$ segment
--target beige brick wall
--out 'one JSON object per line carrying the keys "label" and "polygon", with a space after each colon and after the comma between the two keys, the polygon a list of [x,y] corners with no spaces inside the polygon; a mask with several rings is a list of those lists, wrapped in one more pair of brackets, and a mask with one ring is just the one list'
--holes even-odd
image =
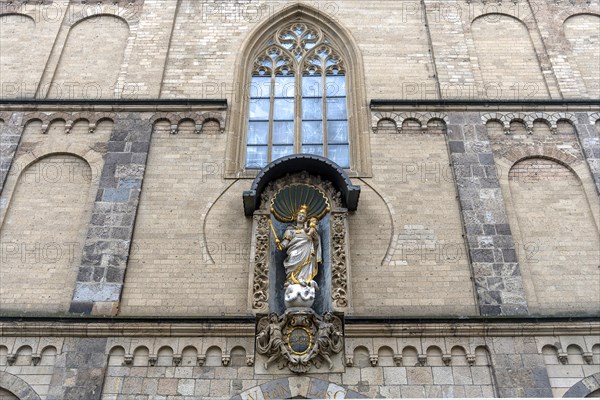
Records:
{"label": "beige brick wall", "polygon": [[[375,315],[413,315],[472,314],[476,313],[469,267],[463,238],[458,204],[444,136],[439,134],[373,134],[371,138],[374,178],[364,180],[360,203],[359,211],[350,217],[350,228],[353,302],[356,314]],[[379,193],[374,193],[370,186]]]}
{"label": "beige brick wall", "polygon": [[[194,97],[227,98],[231,101],[238,101],[233,95],[235,89],[233,82],[235,74],[244,72],[237,69],[242,44],[255,32],[258,25],[272,18],[285,7],[298,2],[290,0],[276,2],[252,0],[233,2],[182,0],[176,19],[161,94],[163,98]],[[424,22],[418,2],[371,1],[367,8],[360,0],[348,0],[333,2],[300,1],[314,8],[316,13],[320,13],[337,21],[342,29],[347,29],[358,44],[368,73],[366,77],[368,96],[374,98],[435,98],[435,81]],[[373,34],[373,25],[378,27],[377,33]]]}
{"label": "beige brick wall", "polygon": [[577,15],[567,19],[564,24],[564,32],[567,39],[571,46],[569,58],[572,68],[578,72],[583,79],[587,92],[589,98],[597,99],[600,98],[600,67],[599,63],[589,61],[600,59],[600,17],[597,15]]}
{"label": "beige brick wall", "polygon": [[42,13],[39,7],[29,5],[20,9],[21,15],[1,15],[0,20],[0,46],[2,50],[2,57],[0,57],[0,98],[11,98],[34,97],[41,77],[52,49],[53,44],[58,32],[66,7],[60,6],[52,8],[52,12]]}
{"label": "beige brick wall", "polygon": [[58,66],[47,97],[52,98],[79,98],[88,99],[115,98],[115,89],[129,34],[128,24],[122,19],[112,16],[96,16],[85,20],[73,26],[69,32],[67,40],[62,52]]}
{"label": "beige brick wall", "polygon": [[545,98],[549,96],[543,77],[539,62],[527,28],[521,21],[508,16],[496,14],[489,14],[478,18],[471,24],[471,30],[481,73],[487,96],[492,98],[511,99]]}
{"label": "beige brick wall", "polygon": [[600,257],[600,243],[594,219],[580,181],[569,169],[553,161],[544,159],[530,159],[517,163],[511,170],[509,175],[510,189],[516,220],[511,220],[511,225],[519,229],[521,242],[519,257],[520,264],[530,278],[535,292],[526,294],[532,299],[530,309],[532,313],[561,314],[575,312],[594,312],[600,299],[597,284],[600,280],[598,261]]}
{"label": "beige brick wall", "polygon": [[17,311],[22,312],[63,312],[68,309],[81,256],[82,243],[91,208],[89,196],[91,169],[85,161],[70,155],[55,155],[41,160],[24,170],[10,204],[0,235],[0,241],[2,245],[2,268],[0,268],[0,304],[3,312]]}
{"label": "beige brick wall", "polygon": [[224,164],[225,136],[221,134],[195,134],[191,124],[183,124],[178,135],[169,135],[169,125],[159,122],[154,132],[141,196],[132,245],[132,254],[128,265],[120,312],[125,315],[211,315],[247,313],[250,233],[251,221],[243,215],[241,193],[249,187],[251,181],[225,181],[222,177]]}

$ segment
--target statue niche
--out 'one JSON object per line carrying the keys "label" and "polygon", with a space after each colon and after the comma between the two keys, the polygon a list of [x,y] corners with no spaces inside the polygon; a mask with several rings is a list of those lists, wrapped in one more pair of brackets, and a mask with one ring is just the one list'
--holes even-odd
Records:
{"label": "statue niche", "polygon": [[343,312],[350,308],[347,215],[349,210],[356,210],[361,187],[353,185],[343,169],[323,157],[303,154],[284,157],[271,163],[258,174],[250,189],[243,194],[245,214],[253,217],[251,293],[251,310],[257,314],[255,374],[284,374],[286,369],[296,373],[319,372],[340,372],[344,370],[343,357]]}
{"label": "statue niche", "polygon": [[[266,271],[262,275],[258,275],[255,267],[254,286],[254,303],[268,305],[269,315],[259,317],[256,336],[257,362],[254,366],[258,373],[275,373],[286,368],[296,373],[305,373],[313,369],[327,371],[342,368],[343,330],[342,318],[332,313],[334,303],[331,244],[332,232],[339,240],[340,232],[331,227],[332,213],[339,214],[343,209],[340,205],[339,196],[332,185],[305,174],[297,174],[275,182],[268,187],[261,201],[264,206],[255,217],[257,234],[256,243],[255,265]],[[345,297],[345,290],[338,290],[337,301]],[[338,251],[346,249],[338,243]],[[340,231],[345,237],[345,228]],[[265,255],[256,257],[261,251]]]}

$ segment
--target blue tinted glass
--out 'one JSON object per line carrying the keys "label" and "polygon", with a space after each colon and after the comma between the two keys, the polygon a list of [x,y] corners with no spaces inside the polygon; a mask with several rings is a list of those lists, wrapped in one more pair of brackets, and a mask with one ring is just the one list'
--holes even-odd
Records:
{"label": "blue tinted glass", "polygon": [[250,121],[248,127],[248,144],[268,144],[268,132],[269,126],[268,122],[254,122]]}
{"label": "blue tinted glass", "polygon": [[322,97],[322,76],[304,76],[302,83],[302,97]]}
{"label": "blue tinted glass", "polygon": [[293,98],[295,93],[295,78],[292,76],[277,76],[275,79],[275,97],[284,97]]}
{"label": "blue tinted glass", "polygon": [[275,160],[279,158],[283,157],[287,155],[293,154],[293,146],[273,146],[272,149],[272,160]]}
{"label": "blue tinted glass", "polygon": [[294,121],[287,121],[285,122],[274,122],[273,131],[273,144],[288,144],[293,145],[294,141]]}
{"label": "blue tinted glass", "polygon": [[326,91],[327,97],[346,97],[346,81],[345,76],[341,75],[328,75],[326,78]]}
{"label": "blue tinted glass", "polygon": [[294,120],[294,103],[293,99],[274,99],[274,120]]}
{"label": "blue tinted glass", "polygon": [[302,146],[302,152],[308,154],[320,155],[323,156],[323,146],[313,146],[306,145]]}
{"label": "blue tinted glass", "polygon": [[322,121],[302,121],[302,144],[323,144],[323,125]]}
{"label": "blue tinted glass", "polygon": [[250,98],[270,98],[271,77],[253,77],[250,87]]}
{"label": "blue tinted glass", "polygon": [[347,121],[328,121],[328,143],[333,144],[348,144],[348,125]]}
{"label": "blue tinted glass", "polygon": [[327,120],[347,120],[346,103],[346,98],[341,98],[331,99],[327,98]]}
{"label": "blue tinted glass", "polygon": [[328,145],[328,158],[337,163],[340,167],[345,168],[349,168],[349,145]]}
{"label": "blue tinted glass", "polygon": [[267,156],[268,146],[247,146],[246,163],[246,168],[262,168],[267,164],[268,160]]}
{"label": "blue tinted glass", "polygon": [[270,99],[255,99],[250,101],[249,108],[250,108],[249,115],[249,120],[269,120],[270,103]]}
{"label": "blue tinted glass", "polygon": [[304,98],[302,102],[302,120],[321,120],[323,117],[322,102],[321,98],[312,99],[308,99]]}

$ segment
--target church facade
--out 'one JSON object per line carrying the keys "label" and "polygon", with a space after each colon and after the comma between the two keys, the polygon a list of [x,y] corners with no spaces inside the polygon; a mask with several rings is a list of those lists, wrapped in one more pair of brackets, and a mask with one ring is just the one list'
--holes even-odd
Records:
{"label": "church facade", "polygon": [[0,398],[14,400],[181,400],[204,399],[522,397],[600,397],[600,63],[600,5],[598,0],[374,0],[99,0],[0,0]]}

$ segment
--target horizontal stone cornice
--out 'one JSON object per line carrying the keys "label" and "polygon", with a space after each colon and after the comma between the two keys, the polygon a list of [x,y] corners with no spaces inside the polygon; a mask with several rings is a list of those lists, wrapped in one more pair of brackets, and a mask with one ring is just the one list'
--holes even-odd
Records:
{"label": "horizontal stone cornice", "polygon": [[[200,321],[144,322],[128,321],[86,322],[82,320],[32,321],[0,321],[0,336],[10,337],[21,336],[102,337],[245,337],[254,336],[255,324],[248,317],[237,321]],[[440,322],[408,322],[388,323],[375,321],[359,322],[350,320],[345,322],[345,336],[349,338],[370,337],[473,337],[502,336],[506,337],[521,336],[596,335],[600,335],[600,320],[521,322],[484,321],[468,322],[452,321]]]}
{"label": "horizontal stone cornice", "polygon": [[175,99],[171,100],[165,99],[97,100],[8,100],[4,99],[0,101],[0,112],[32,111],[51,112],[61,111],[114,112],[149,112],[154,113],[158,112],[207,111],[222,111],[227,109],[227,100],[223,99],[197,99],[183,100]]}

